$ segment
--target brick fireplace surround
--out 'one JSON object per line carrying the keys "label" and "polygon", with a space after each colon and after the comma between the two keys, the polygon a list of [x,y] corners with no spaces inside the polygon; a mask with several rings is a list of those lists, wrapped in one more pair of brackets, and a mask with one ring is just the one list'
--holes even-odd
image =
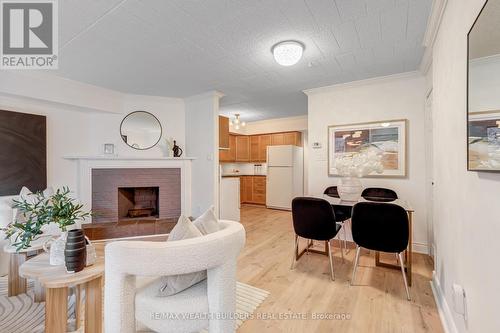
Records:
{"label": "brick fireplace surround", "polygon": [[109,168],[97,169],[92,169],[92,210],[94,214],[92,221],[94,223],[107,223],[118,222],[120,219],[118,200],[119,196],[119,188],[135,188],[158,187],[158,201],[159,219],[174,219],[181,215],[181,168]]}

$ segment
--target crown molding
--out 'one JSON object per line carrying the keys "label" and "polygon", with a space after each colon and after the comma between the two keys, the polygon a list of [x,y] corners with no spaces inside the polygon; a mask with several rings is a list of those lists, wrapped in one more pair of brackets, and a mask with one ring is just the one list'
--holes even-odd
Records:
{"label": "crown molding", "polygon": [[419,67],[419,71],[425,75],[429,70],[432,64],[432,52],[439,28],[442,21],[447,4],[449,0],[433,0],[433,3],[431,11],[423,41],[423,46],[425,47],[425,51],[423,56]]}
{"label": "crown molding", "polygon": [[418,71],[410,71],[412,72],[407,72],[390,75],[349,82],[315,88],[304,90],[302,91],[308,96],[313,94],[318,93],[336,90],[353,88],[363,86],[376,84],[380,84],[386,82],[390,82],[396,80],[421,77],[421,73]]}

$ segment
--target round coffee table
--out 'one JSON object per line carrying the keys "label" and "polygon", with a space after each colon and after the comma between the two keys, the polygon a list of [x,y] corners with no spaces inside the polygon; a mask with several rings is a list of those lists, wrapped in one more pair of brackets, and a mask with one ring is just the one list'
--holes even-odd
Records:
{"label": "round coffee table", "polygon": [[66,332],[67,320],[67,311],[68,287],[76,287],[77,291],[76,307],[77,319],[77,326],[79,325],[80,305],[80,292],[83,287],[85,290],[85,332],[102,333],[102,305],[104,265],[104,251],[103,246],[96,246],[97,259],[94,265],[86,267],[84,270],[76,273],[67,273],[64,265],[60,266],[51,266],[49,263],[49,253],[44,253],[26,261],[20,266],[19,271],[20,276],[36,280],[41,286],[45,288],[46,295],[45,312],[45,332],[58,333],[62,333]]}

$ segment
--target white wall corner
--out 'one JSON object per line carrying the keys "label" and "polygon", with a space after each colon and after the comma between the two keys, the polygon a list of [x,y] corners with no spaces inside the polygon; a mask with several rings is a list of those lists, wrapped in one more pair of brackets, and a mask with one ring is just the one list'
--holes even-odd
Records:
{"label": "white wall corner", "polygon": [[444,291],[441,288],[439,280],[435,271],[433,271],[432,279],[430,282],[434,297],[442,324],[445,333],[458,333],[455,323],[453,319],[453,315],[448,304],[444,295]]}
{"label": "white wall corner", "polygon": [[422,44],[426,48],[420,64],[419,69],[420,72],[425,75],[428,71],[431,66],[432,62],[432,52],[434,44],[446,7],[448,0],[433,0],[433,2],[430,16],[429,17],[426,30]]}

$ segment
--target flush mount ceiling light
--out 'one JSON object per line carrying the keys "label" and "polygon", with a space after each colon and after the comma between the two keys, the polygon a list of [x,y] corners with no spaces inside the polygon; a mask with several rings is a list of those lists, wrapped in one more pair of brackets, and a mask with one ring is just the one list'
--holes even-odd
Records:
{"label": "flush mount ceiling light", "polygon": [[235,129],[238,130],[241,128],[239,127],[245,127],[246,125],[246,123],[240,119],[240,114],[235,114],[235,119],[233,120],[231,119],[229,123],[231,125],[229,126],[234,126]]}
{"label": "flush mount ceiling light", "polygon": [[302,57],[304,49],[304,45],[302,43],[295,41],[284,41],[280,42],[273,46],[272,51],[275,61],[279,64],[283,66],[291,66],[297,63]]}

